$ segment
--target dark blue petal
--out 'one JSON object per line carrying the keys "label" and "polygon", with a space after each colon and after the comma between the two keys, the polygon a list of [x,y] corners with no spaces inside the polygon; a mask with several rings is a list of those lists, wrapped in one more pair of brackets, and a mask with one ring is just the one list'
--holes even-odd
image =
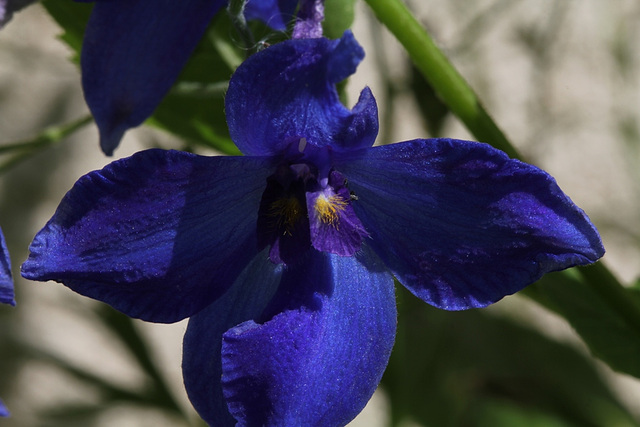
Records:
{"label": "dark blue petal", "polygon": [[174,82],[201,37],[214,14],[225,4],[225,0],[196,0],[184,1],[162,0],[114,0],[96,2],[86,30],[81,58],[83,86],[86,100],[100,130],[100,144],[106,154],[111,155],[127,129],[137,126],[150,116]]}
{"label": "dark blue petal", "polygon": [[190,319],[183,343],[183,374],[185,386],[191,402],[202,418],[211,425],[220,426],[233,426],[236,422],[229,412],[222,391],[221,379],[222,373],[221,350],[223,333],[232,327],[249,319],[258,319],[273,296],[280,281],[282,266],[271,263],[266,251],[259,254],[243,272],[229,290],[215,302]]}
{"label": "dark blue petal", "polygon": [[340,40],[316,39],[291,40],[276,44],[250,57],[237,70],[231,80],[226,99],[227,120],[232,138],[242,152],[253,155],[281,155],[290,145],[297,149],[301,138],[305,138],[307,143],[319,147],[330,146],[338,150],[368,147],[373,144],[378,131],[377,108],[368,88],[364,90],[359,102],[351,111],[342,105],[334,85],[354,72],[365,53],[348,31]]}
{"label": "dark blue petal", "polygon": [[287,29],[287,23],[293,18],[295,9],[297,5],[298,0],[249,0],[245,7],[245,16],[247,20],[257,19],[263,22],[273,29],[282,31]]}
{"label": "dark blue petal", "polygon": [[9,305],[15,306],[14,291],[14,286],[11,271],[11,265],[9,255],[4,237],[0,229],[0,303],[11,304]]}
{"label": "dark blue petal", "polygon": [[359,158],[344,159],[335,165],[348,179],[350,188],[358,198],[353,204],[358,216],[373,239],[371,245],[400,281],[422,300],[441,308],[454,310],[485,306],[519,290],[538,279],[545,273],[596,261],[604,252],[598,233],[587,217],[558,187],[554,179],[536,167],[509,158],[503,153],[485,144],[444,139],[414,141],[377,147],[362,152]]}
{"label": "dark blue petal", "polygon": [[395,336],[396,312],[392,277],[384,269],[384,265],[366,248],[355,257],[346,257],[309,251],[309,258],[304,262],[285,270],[279,290],[267,312],[266,322],[247,321],[223,334],[222,356],[223,388],[231,413],[243,426],[343,426],[359,413],[372,395],[385,369]]}
{"label": "dark blue petal", "polygon": [[204,157],[176,151],[148,150],[109,165],[80,179],[65,197],[51,220],[35,238],[30,248],[31,253],[22,270],[24,278],[36,280],[55,280],[84,295],[106,302],[130,316],[156,322],[173,322],[194,314],[208,305],[228,289],[241,271],[257,252],[256,226],[258,207],[267,176],[271,173],[267,160],[242,157]]}

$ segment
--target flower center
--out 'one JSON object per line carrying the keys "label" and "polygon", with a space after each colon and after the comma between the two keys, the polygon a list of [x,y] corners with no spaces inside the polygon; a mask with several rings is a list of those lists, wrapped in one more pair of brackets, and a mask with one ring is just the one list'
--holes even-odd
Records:
{"label": "flower center", "polygon": [[324,223],[333,226],[337,229],[339,226],[339,214],[347,208],[349,201],[344,200],[340,195],[333,195],[328,197],[322,194],[317,197],[315,204],[315,212],[318,218]]}
{"label": "flower center", "polygon": [[282,164],[267,180],[267,184],[261,199],[257,225],[259,249],[270,246],[269,257],[273,263],[293,264],[312,247],[317,250],[345,256],[350,256],[360,248],[363,238],[368,235],[355,213],[352,204],[357,198],[353,197],[347,188],[345,178],[338,172],[331,169],[328,154],[320,151],[312,151],[302,138],[296,149],[296,161]]}
{"label": "flower center", "polygon": [[292,231],[295,225],[303,214],[304,211],[300,201],[297,197],[292,195],[288,197],[277,199],[271,203],[268,215],[274,219],[273,227],[278,230],[283,230],[285,234],[292,235]]}

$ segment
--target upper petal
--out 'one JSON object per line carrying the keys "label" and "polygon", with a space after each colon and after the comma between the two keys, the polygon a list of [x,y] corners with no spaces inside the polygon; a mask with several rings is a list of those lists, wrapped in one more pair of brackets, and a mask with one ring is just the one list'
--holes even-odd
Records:
{"label": "upper petal", "polygon": [[364,53],[349,31],[339,40],[329,40],[325,38],[289,40],[274,45],[250,57],[236,71],[231,80],[226,98],[226,114],[232,139],[243,153],[254,155],[267,155],[282,154],[292,143],[296,148],[301,138],[305,138],[307,143],[318,147],[331,146],[339,150],[372,145],[377,134],[378,126],[376,104],[368,89],[364,90],[357,105],[351,111],[341,104],[334,85],[354,72]]}
{"label": "upper petal", "polygon": [[348,179],[350,188],[359,199],[353,204],[359,218],[373,239],[370,244],[402,283],[423,300],[438,307],[454,310],[485,306],[519,290],[538,279],[545,273],[595,261],[605,253],[598,233],[587,217],[558,187],[554,179],[539,168],[509,158],[503,153],[485,144],[444,139],[413,141],[372,148],[350,158],[344,158],[335,165]]}
{"label": "upper petal", "polygon": [[0,303],[6,303],[15,306],[14,291],[14,286],[11,271],[11,264],[3,233],[0,229]]}
{"label": "upper petal", "polygon": [[99,128],[101,148],[110,156],[126,130],[139,125],[150,116],[172,85],[203,34],[213,15],[225,4],[225,0],[196,0],[184,1],[162,0],[113,0],[96,2],[86,29],[81,58],[83,87],[86,100]]}
{"label": "upper petal", "polygon": [[267,249],[256,256],[238,278],[232,287],[222,297],[190,319],[183,343],[183,362],[182,367],[185,386],[191,402],[202,418],[211,425],[220,426],[234,426],[236,422],[229,412],[226,401],[223,396],[221,381],[222,372],[221,351],[223,333],[234,326],[250,319],[258,319],[275,293],[281,277],[282,266],[272,263],[269,259]]}
{"label": "upper petal", "polygon": [[244,13],[247,20],[257,19],[263,22],[273,29],[283,31],[287,29],[287,23],[293,19],[294,13],[298,0],[250,0],[246,3]]}
{"label": "upper petal", "polygon": [[343,426],[360,412],[373,393],[385,369],[395,336],[396,312],[392,277],[386,272],[377,257],[365,248],[358,256],[346,257],[310,251],[308,260],[284,271],[278,293],[266,313],[266,322],[247,321],[223,334],[222,355],[223,389],[232,415],[239,421],[239,425],[290,426]]}
{"label": "upper petal", "polygon": [[270,171],[268,160],[242,157],[204,157],[176,151],[148,150],[109,165],[102,170],[90,173],[79,180],[63,200],[51,220],[36,236],[30,248],[31,254],[22,267],[23,277],[35,280],[55,280],[84,295],[106,302],[130,316],[157,322],[173,322],[194,314],[224,293],[257,252],[256,224],[259,201]]}

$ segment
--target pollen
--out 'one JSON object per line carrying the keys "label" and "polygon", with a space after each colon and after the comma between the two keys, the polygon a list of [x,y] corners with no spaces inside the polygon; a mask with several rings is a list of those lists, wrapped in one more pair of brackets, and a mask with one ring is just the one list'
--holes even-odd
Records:
{"label": "pollen", "polygon": [[279,229],[283,229],[284,234],[291,235],[294,227],[299,218],[304,213],[300,201],[294,196],[289,196],[291,197],[282,198],[275,201],[270,205],[269,216],[273,217],[275,221],[274,221],[273,225]]}
{"label": "pollen", "polygon": [[338,195],[328,196],[321,195],[316,199],[315,206],[315,210],[318,217],[323,223],[333,226],[337,228],[339,221],[339,213],[345,209],[348,203],[348,202]]}

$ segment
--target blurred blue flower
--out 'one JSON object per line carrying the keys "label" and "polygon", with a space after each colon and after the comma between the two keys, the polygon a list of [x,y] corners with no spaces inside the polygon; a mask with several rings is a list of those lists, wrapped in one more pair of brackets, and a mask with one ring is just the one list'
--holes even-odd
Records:
{"label": "blurred blue flower", "polygon": [[334,85],[354,72],[364,53],[349,31],[340,40],[314,39],[292,40],[277,44],[247,59],[232,77],[226,99],[226,114],[232,138],[246,157],[205,157],[177,151],[147,150],[82,177],[65,197],[51,220],[35,238],[21,274],[32,280],[57,280],[79,293],[108,303],[130,316],[154,322],[174,322],[191,316],[184,340],[183,374],[188,395],[201,416],[212,425],[344,425],[357,415],[373,393],[386,366],[395,336],[394,276],[416,296],[447,311],[483,307],[517,291],[551,271],[594,262],[604,253],[598,233],[583,212],[559,189],[552,177],[535,167],[512,159],[486,144],[448,139],[421,139],[372,148],[378,130],[377,105],[367,87],[352,111],[342,106]]}
{"label": "blurred blue flower", "polygon": [[0,29],[2,29],[6,24],[12,18],[13,14],[23,8],[36,1],[37,0],[0,0]]}
{"label": "blurred blue flower", "polygon": [[[226,4],[228,0],[200,0],[184,1],[162,0],[96,0],[85,34],[81,56],[82,82],[86,101],[98,125],[102,150],[110,156],[128,129],[139,125],[150,116],[173,84],[201,38],[214,15]],[[251,0],[246,4],[245,15],[248,19],[260,19],[276,30],[284,30],[292,17],[298,0]]]}
{"label": "blurred blue flower", "polygon": [[[2,231],[0,229],[0,303],[9,304],[15,306],[14,290],[13,285],[13,281],[11,273],[11,266],[8,252]],[[0,399],[0,417],[5,417],[10,414]]]}
{"label": "blurred blue flower", "polygon": [[0,229],[0,303],[8,304],[15,306],[14,292],[12,275],[11,274],[11,267],[9,255],[4,237]]}

